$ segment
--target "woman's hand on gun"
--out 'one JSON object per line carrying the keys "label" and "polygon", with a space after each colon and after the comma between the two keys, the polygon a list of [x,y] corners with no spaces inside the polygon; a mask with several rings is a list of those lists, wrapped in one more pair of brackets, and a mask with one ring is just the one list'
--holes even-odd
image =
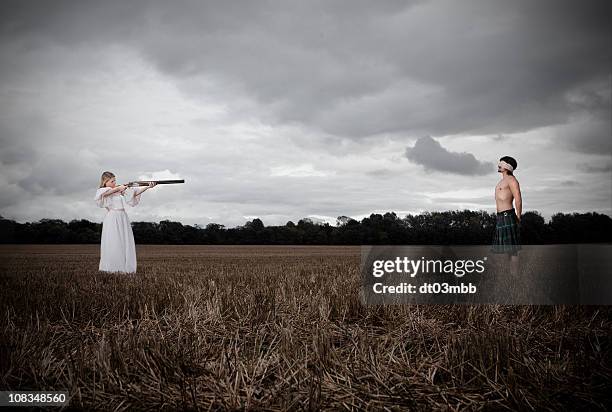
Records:
{"label": "woman's hand on gun", "polygon": [[155,186],[156,186],[157,183],[155,182],[148,182],[148,185],[143,188],[140,193],[141,193]]}

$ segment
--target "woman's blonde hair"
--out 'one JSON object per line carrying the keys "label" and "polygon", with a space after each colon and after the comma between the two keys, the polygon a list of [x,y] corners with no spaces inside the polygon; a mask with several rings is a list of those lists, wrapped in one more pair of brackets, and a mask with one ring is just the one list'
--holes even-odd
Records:
{"label": "woman's blonde hair", "polygon": [[105,187],[107,181],[115,177],[115,176],[112,172],[106,171],[102,173],[100,184],[100,188]]}

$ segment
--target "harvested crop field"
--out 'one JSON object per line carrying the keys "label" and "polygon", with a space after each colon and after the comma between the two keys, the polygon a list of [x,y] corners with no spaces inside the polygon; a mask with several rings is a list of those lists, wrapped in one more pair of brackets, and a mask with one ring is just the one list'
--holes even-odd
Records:
{"label": "harvested crop field", "polygon": [[396,305],[392,306],[363,306],[359,299],[360,248],[331,246],[203,246],[137,245],[138,271],[136,277],[98,273],[99,245],[1,245],[0,250],[0,390],[69,390],[72,408],[114,410],[217,410],[221,409],[274,410],[361,409],[460,410],[606,410],[612,390],[612,310],[607,306]]}

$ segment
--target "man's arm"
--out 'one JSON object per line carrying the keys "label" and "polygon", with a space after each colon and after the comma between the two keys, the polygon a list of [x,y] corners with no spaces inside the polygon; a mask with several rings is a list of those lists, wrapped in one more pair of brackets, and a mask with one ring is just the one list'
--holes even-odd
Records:
{"label": "man's arm", "polygon": [[522,200],[519,182],[516,178],[510,179],[509,186],[512,194],[514,198],[515,204],[515,208],[517,216],[520,222],[522,211]]}

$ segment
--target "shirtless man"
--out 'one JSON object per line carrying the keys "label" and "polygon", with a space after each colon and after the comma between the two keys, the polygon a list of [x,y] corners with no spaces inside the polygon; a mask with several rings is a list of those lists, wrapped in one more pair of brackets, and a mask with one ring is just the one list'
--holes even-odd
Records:
{"label": "shirtless man", "polygon": [[[515,201],[516,209],[515,213],[520,224],[522,206],[522,202],[519,182],[513,174],[513,170],[516,169],[517,162],[512,157],[506,156],[500,159],[500,163],[498,165],[498,172],[502,174],[502,179],[497,184],[495,188],[495,196],[497,212],[502,212],[513,208],[512,204],[513,200]],[[507,168],[508,164],[512,169]]]}
{"label": "shirtless man", "polygon": [[[502,174],[502,178],[497,184],[495,188],[495,197],[497,214],[496,219],[496,227],[492,247],[493,253],[506,253],[511,258],[512,272],[516,273],[518,262],[518,252],[521,248],[520,233],[520,223],[522,207],[522,202],[520,186],[518,181],[512,173],[517,167],[517,163],[515,159],[509,156],[503,156],[498,163],[498,172]],[[513,200],[516,208],[512,206]]]}

